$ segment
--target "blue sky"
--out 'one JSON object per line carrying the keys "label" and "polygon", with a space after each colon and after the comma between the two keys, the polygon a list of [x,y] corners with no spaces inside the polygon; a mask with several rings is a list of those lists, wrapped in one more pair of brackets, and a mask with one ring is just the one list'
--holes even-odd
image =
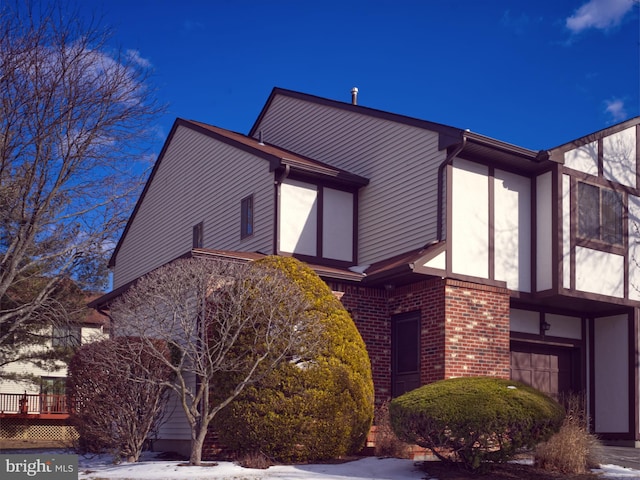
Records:
{"label": "blue sky", "polygon": [[102,23],[114,29],[113,46],[134,52],[153,67],[160,100],[170,105],[158,128],[158,152],[176,117],[197,120],[247,134],[274,86],[348,102],[352,86],[359,87],[359,104],[470,130],[531,149],[550,148],[640,114],[640,30],[639,7],[630,0],[543,0],[539,1],[463,0],[317,0],[87,0],[80,5],[84,12],[102,14]]}

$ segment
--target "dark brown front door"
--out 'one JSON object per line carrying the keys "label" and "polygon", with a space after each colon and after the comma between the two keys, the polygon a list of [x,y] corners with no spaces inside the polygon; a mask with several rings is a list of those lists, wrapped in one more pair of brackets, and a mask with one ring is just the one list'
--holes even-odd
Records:
{"label": "dark brown front door", "polygon": [[557,399],[560,395],[580,391],[581,387],[578,374],[579,370],[577,349],[566,347],[562,347],[534,344],[519,343],[513,342],[511,349],[511,378],[529,385],[552,396]]}
{"label": "dark brown front door", "polygon": [[397,315],[392,317],[392,392],[393,398],[420,386],[420,312],[412,312],[407,314]]}

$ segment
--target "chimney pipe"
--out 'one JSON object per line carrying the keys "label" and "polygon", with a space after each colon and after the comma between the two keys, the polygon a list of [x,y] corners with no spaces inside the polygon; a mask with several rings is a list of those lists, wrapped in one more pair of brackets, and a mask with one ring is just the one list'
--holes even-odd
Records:
{"label": "chimney pipe", "polygon": [[352,102],[353,105],[357,105],[357,101],[358,89],[357,87],[353,87],[351,90]]}

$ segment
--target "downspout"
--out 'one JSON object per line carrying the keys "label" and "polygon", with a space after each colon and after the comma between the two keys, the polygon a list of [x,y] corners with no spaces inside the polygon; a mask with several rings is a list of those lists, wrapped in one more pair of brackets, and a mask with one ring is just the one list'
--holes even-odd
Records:
{"label": "downspout", "polygon": [[463,150],[466,145],[467,138],[464,132],[462,132],[462,140],[458,146],[450,153],[440,165],[438,169],[438,200],[437,211],[438,215],[437,220],[437,242],[444,240],[443,229],[443,208],[444,210],[443,185],[444,181],[443,174],[446,166],[451,165],[455,157]]}
{"label": "downspout", "polygon": [[274,220],[273,243],[273,254],[278,254],[279,250],[279,243],[278,241],[279,237],[278,233],[279,229],[279,218],[280,196],[280,191],[279,187],[282,183],[288,176],[290,172],[290,165],[285,163],[284,169],[280,175],[274,174],[274,190],[275,203]]}
{"label": "downspout", "polygon": [[277,177],[276,178],[274,183],[277,185],[281,184],[288,176],[290,172],[290,165],[285,163],[285,167],[282,173]]}

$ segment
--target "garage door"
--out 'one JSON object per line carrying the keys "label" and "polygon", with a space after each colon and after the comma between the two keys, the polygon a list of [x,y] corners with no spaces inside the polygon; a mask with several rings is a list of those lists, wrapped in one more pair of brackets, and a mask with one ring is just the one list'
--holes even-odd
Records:
{"label": "garage door", "polygon": [[573,348],[558,347],[534,344],[517,343],[513,342],[511,349],[511,378],[527,384],[556,398],[563,394],[580,391],[577,358],[578,360],[577,350]]}

